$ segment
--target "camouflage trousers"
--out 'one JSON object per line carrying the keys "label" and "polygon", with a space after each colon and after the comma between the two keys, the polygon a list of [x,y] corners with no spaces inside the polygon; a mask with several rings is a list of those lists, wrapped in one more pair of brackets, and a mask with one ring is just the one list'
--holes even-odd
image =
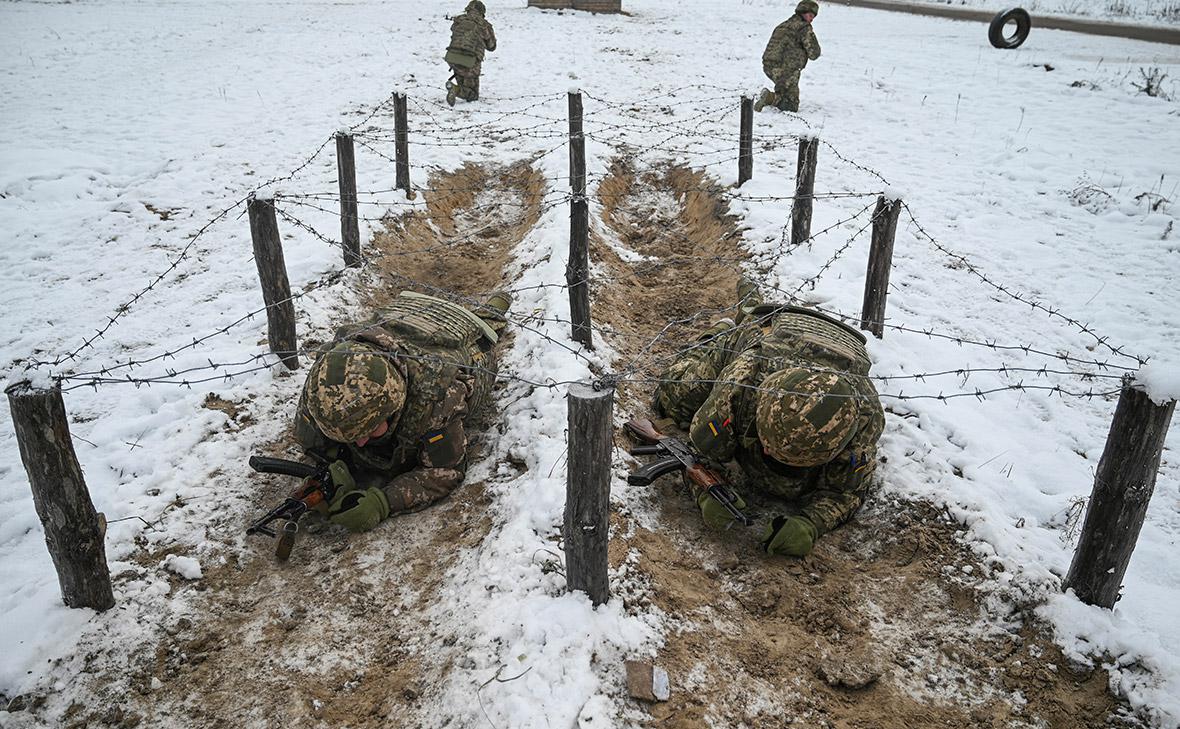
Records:
{"label": "camouflage trousers", "polygon": [[792,112],[798,112],[800,99],[799,89],[800,71],[786,73],[775,79],[775,86],[774,90],[776,98],[775,106],[783,111]]}
{"label": "camouflage trousers", "polygon": [[729,362],[744,330],[737,327],[763,299],[756,283],[744,275],[737,282],[737,300],[734,319],[719,321],[697,336],[695,345],[690,347],[670,366],[661,374],[654,401],[655,409],[661,414],[676,421],[680,428],[687,429],[696,411],[708,396],[712,388],[712,382]]}
{"label": "camouflage trousers", "polygon": [[659,376],[660,382],[655,393],[654,404],[656,412],[675,421],[680,428],[688,430],[696,411],[708,396],[718,375],[728,362],[734,337],[728,333],[734,326],[732,322],[720,322],[711,329],[698,337],[695,347],[681,356]]}
{"label": "camouflage trousers", "polygon": [[449,64],[455,79],[452,83],[457,86],[457,97],[469,102],[479,99],[481,63],[477,62],[474,66],[465,68],[453,64]]}

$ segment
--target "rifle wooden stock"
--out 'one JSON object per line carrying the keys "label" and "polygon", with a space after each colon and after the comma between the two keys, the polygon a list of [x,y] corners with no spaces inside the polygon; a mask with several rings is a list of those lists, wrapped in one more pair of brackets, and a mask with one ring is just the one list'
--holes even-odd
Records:
{"label": "rifle wooden stock", "polygon": [[629,421],[625,424],[625,428],[631,433],[639,439],[647,443],[656,443],[664,436],[655,427],[651,420],[646,418],[637,418]]}

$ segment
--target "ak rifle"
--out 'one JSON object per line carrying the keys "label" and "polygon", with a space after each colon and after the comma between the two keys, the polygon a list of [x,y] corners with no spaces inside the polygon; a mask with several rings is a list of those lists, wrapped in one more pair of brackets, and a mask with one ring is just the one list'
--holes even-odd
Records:
{"label": "ak rifle", "polygon": [[682,469],[687,480],[695,484],[696,490],[706,492],[719,503],[743,526],[749,526],[754,522],[737,507],[735,494],[726,484],[723,478],[707,466],[705,461],[690,444],[660,432],[648,418],[636,418],[625,423],[626,430],[643,443],[628,452],[632,455],[657,455],[663,457],[629,474],[627,483],[639,486],[647,486],[660,476]]}
{"label": "ak rifle", "polygon": [[[250,456],[248,463],[256,472],[288,475],[303,479],[299,487],[292,491],[282,503],[251,524],[247,529],[247,535],[260,534],[277,538],[276,555],[279,560],[286,560],[290,555],[298,529],[298,520],[304,513],[322,503],[330,502],[336,491],[329,473],[327,461],[316,465],[312,465],[284,459],[260,456]],[[271,524],[279,519],[283,521],[280,534]]]}

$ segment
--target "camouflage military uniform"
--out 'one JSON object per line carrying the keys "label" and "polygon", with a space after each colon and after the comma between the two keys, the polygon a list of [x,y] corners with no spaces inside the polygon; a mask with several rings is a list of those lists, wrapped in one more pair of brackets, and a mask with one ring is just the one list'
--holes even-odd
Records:
{"label": "camouflage military uniform", "polygon": [[318,427],[308,406],[308,385],[303,389],[295,420],[295,438],[306,451],[345,462],[361,488],[380,487],[388,498],[390,514],[415,510],[446,496],[462,482],[467,464],[467,429],[474,414],[489,401],[496,363],[492,347],[504,320],[491,311],[478,317],[454,303],[405,292],[368,322],[343,328],[324,352],[343,342],[356,342],[360,347],[394,355],[390,360],[406,381],[405,404],[387,433],[360,446],[331,440]]}
{"label": "camouflage military uniform", "polygon": [[819,6],[814,3],[805,0],[799,4],[796,14],[775,28],[762,57],[763,71],[774,84],[774,92],[772,96],[764,94],[763,104],[770,103],[784,111],[797,112],[799,108],[799,81],[801,73],[809,61],[820,58],[821,49],[811,24],[802,17],[801,10],[816,12]]}
{"label": "camouflage military uniform", "polygon": [[[867,376],[870,365],[862,334],[817,312],[801,308],[767,305],[754,308],[744,323],[702,337],[701,345],[684,355],[663,374],[656,395],[656,409],[690,430],[692,442],[702,454],[719,462],[737,461],[745,477],[744,491],[750,495],[760,492],[795,503],[799,514],[811,519],[820,535],[846,522],[861,504],[876,463],[877,441],[883,431],[884,418],[877,391]],[[852,436],[845,446],[826,462],[806,467],[790,466],[768,456],[759,436],[758,418],[759,386],[773,374],[789,368],[803,368],[820,387],[840,380],[852,396],[839,402],[854,402]],[[787,430],[778,434],[790,443],[791,429],[799,423],[789,418],[775,418],[772,424]],[[824,413],[804,412],[800,416],[824,418]]]}
{"label": "camouflage military uniform", "polygon": [[447,49],[446,58],[455,80],[448,82],[448,103],[453,105],[456,97],[468,101],[478,100],[482,61],[486,51],[494,51],[496,47],[496,39],[492,25],[485,18],[485,12],[482,2],[471,2],[464,13],[453,19],[452,26],[452,40]]}

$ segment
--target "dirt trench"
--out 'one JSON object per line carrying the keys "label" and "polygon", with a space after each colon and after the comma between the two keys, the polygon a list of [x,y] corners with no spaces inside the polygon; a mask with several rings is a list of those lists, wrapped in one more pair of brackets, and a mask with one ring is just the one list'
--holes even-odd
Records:
{"label": "dirt trench", "polygon": [[[196,584],[173,579],[173,590],[197,590],[195,615],[170,619],[158,644],[130,655],[128,665],[98,667],[104,662],[95,660],[92,701],[71,705],[54,727],[138,726],[214,729],[291,726],[372,728],[414,724],[408,718],[427,703],[424,697],[449,669],[446,661],[419,659],[428,646],[435,655],[446,639],[426,620],[454,554],[480,544],[490,529],[484,483],[467,483],[446,499],[421,512],[390,518],[370,534],[355,538],[335,527],[302,534],[288,563],[276,563],[270,540],[250,538],[244,550],[206,561],[205,576]],[[376,308],[406,287],[434,294],[442,288],[473,299],[504,286],[503,273],[514,248],[539,218],[544,184],[539,172],[524,162],[503,169],[472,165],[432,177],[423,208],[389,220],[367,249],[370,271],[361,299]],[[253,513],[261,513],[280,501],[293,484],[288,477],[252,475],[257,492]],[[258,450],[271,455],[299,459],[289,435]],[[158,565],[164,554],[157,552],[141,556],[144,566]],[[225,410],[238,405],[213,398],[207,406]],[[495,427],[495,415],[488,413],[484,425]],[[219,528],[240,529],[243,524],[229,523]],[[475,439],[475,461],[483,444]]]}
{"label": "dirt trench", "polygon": [[[973,586],[982,569],[958,539],[962,528],[928,505],[871,498],[853,521],[822,539],[808,559],[768,558],[759,548],[756,530],[711,533],[677,477],[659,479],[649,494],[614,514],[611,556],[615,568],[629,557],[650,580],[650,592],[627,609],[664,611],[671,629],[655,662],[669,671],[673,690],[669,702],[648,706],[649,726],[684,729],[711,726],[758,729],[791,725],[811,727],[1096,727],[1136,725],[1125,706],[1108,693],[1106,672],[1072,668],[1053,644],[1017,612],[1005,622],[989,616]],[[629,162],[615,161],[600,188],[604,234],[593,241],[596,264],[606,269],[612,282],[596,292],[596,316],[604,320],[611,344],[636,366],[637,378],[657,376],[671,354],[721,315],[731,315],[743,252],[738,221],[730,215],[718,186],[700,173],[674,166],[636,171]],[[619,398],[623,413],[646,414],[653,386],[630,385]],[[652,531],[634,511],[656,510],[660,531]],[[682,322],[658,336],[670,320]],[[750,507],[773,510],[773,502]]]}

